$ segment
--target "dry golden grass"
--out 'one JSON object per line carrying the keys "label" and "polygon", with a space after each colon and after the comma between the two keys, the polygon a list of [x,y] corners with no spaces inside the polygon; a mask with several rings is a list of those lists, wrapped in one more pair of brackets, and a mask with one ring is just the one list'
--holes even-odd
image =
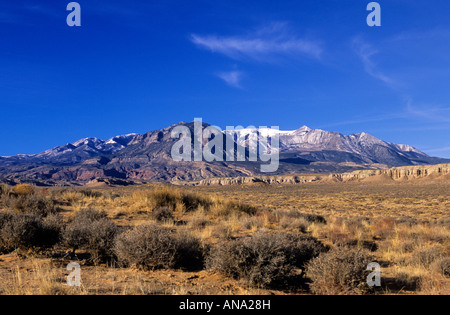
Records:
{"label": "dry golden grass", "polygon": [[[246,186],[212,187],[199,187],[206,193],[214,193],[231,200],[250,203],[265,210],[270,216],[265,225],[273,229],[303,229],[328,245],[347,244],[354,247],[370,249],[383,266],[383,275],[386,279],[384,289],[386,293],[450,294],[449,278],[429,266],[435,261],[443,257],[448,259],[450,255],[450,184],[446,182],[421,182],[387,183],[344,183],[330,184],[320,183],[307,185],[258,187]],[[316,214],[325,216],[327,224],[308,222],[302,218],[293,218],[286,215],[286,211]]]}
{"label": "dry golden grass", "polygon": [[[450,258],[450,185],[449,181],[433,182],[355,183],[316,183],[300,185],[178,187],[160,184],[117,188],[68,188],[38,189],[34,192],[52,201],[66,220],[70,220],[76,212],[85,209],[104,210],[118,226],[131,227],[152,222],[180,231],[187,231],[200,239],[203,244],[213,245],[222,241],[253,234],[261,229],[276,232],[300,232],[313,236],[330,247],[345,246],[367,250],[382,264],[383,287],[376,293],[441,294],[449,294],[449,277],[436,266],[439,261]],[[78,289],[68,288],[64,283],[66,259],[38,257],[22,259],[14,258],[10,255],[0,256],[0,294],[242,294],[286,294],[280,290],[261,290],[249,289],[238,282],[206,271],[188,272],[163,270],[148,272],[108,265],[82,265],[83,287]]]}

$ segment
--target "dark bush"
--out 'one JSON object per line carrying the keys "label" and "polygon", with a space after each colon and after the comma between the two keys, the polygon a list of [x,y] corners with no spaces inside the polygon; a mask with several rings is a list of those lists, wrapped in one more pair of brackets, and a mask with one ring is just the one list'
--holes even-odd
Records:
{"label": "dark bush", "polygon": [[157,208],[152,211],[152,216],[158,221],[162,221],[173,220],[173,210],[172,210],[167,207],[159,207],[161,208]]}
{"label": "dark bush", "polygon": [[94,261],[106,260],[114,257],[113,247],[115,238],[118,232],[118,228],[116,224],[109,219],[100,219],[102,220],[94,221],[91,226],[92,230],[89,240],[85,248],[90,252],[93,257]]}
{"label": "dark bush", "polygon": [[287,241],[290,243],[290,256],[294,258],[295,266],[298,268],[304,269],[306,264],[313,258],[317,257],[320,253],[328,251],[330,249],[326,246],[325,246],[315,238],[310,236],[301,235],[289,235],[285,236]]}
{"label": "dark bush", "polygon": [[17,249],[24,250],[32,249],[38,245],[38,240],[42,225],[42,221],[36,216],[28,215],[22,214],[24,215],[13,215],[8,223],[4,225],[2,229],[0,238],[3,244],[3,248],[8,251],[12,251]]}
{"label": "dark bush", "polygon": [[10,208],[15,211],[21,213],[25,213],[37,215],[43,217],[56,213],[56,209],[53,202],[43,197],[39,196],[35,194],[31,194],[29,195],[19,195],[15,198],[13,197],[9,199]]}
{"label": "dark bush", "polygon": [[227,205],[229,207],[233,210],[235,211],[244,213],[252,216],[257,214],[258,210],[256,207],[247,204],[232,202],[228,202]]}
{"label": "dark bush", "polygon": [[211,205],[211,201],[207,199],[202,198],[196,195],[173,189],[166,188],[164,189],[157,189],[150,192],[149,196],[154,203],[155,209],[162,208],[167,208],[172,211],[176,211],[177,205],[183,205],[185,211],[189,212],[197,210],[201,205],[206,209]]}
{"label": "dark bush", "polygon": [[42,220],[42,224],[45,231],[46,238],[48,239],[47,243],[52,245],[52,246],[59,243],[62,239],[62,235],[64,228],[64,223],[62,217],[58,214],[49,214],[49,215],[43,218]]}
{"label": "dark bush", "polygon": [[326,224],[327,222],[326,220],[323,216],[315,214],[302,214],[302,215],[307,221],[311,223],[315,223]]}
{"label": "dark bush", "polygon": [[91,198],[98,198],[103,196],[104,195],[100,192],[91,190],[84,189],[79,191],[83,196]]}
{"label": "dark bush", "polygon": [[343,247],[339,247],[327,253],[323,253],[308,263],[306,270],[306,275],[312,282],[310,286],[311,291],[316,294],[329,294],[333,295],[340,294],[361,294],[368,293],[371,289],[367,284],[367,277],[370,272],[366,270],[369,263],[373,261],[373,258],[363,251]]}
{"label": "dark bush", "polygon": [[173,268],[177,269],[181,269],[194,271],[195,270],[200,270],[204,268],[204,258],[206,250],[200,240],[188,232],[185,232],[175,235],[176,243],[176,250]]}
{"label": "dark bush", "polygon": [[179,197],[177,193],[175,192],[164,190],[155,190],[150,193],[150,198],[153,200],[155,207],[154,209],[165,207],[169,208],[170,210],[175,211]]}
{"label": "dark bush", "polygon": [[0,216],[0,250],[3,252],[10,252],[17,249],[22,250],[40,250],[49,248],[59,242],[62,228],[61,220],[55,215],[49,216],[45,218],[36,215],[28,214],[2,213]]}
{"label": "dark bush", "polygon": [[390,288],[395,289],[399,291],[407,290],[408,291],[415,291],[419,288],[421,283],[423,280],[423,276],[415,276],[405,272],[401,272],[396,274],[395,279],[391,280],[391,284]]}
{"label": "dark bush", "polygon": [[208,200],[195,195],[184,193],[182,193],[181,197],[181,201],[185,208],[185,211],[190,212],[188,211],[193,211],[198,209],[198,207],[203,206],[206,210],[211,204],[212,203]]}
{"label": "dark bush", "polygon": [[152,270],[164,268],[171,268],[174,264],[176,247],[175,240],[172,236],[170,230],[165,228],[159,227],[155,225],[142,225],[119,235],[116,240],[115,247],[115,252],[119,261],[127,265],[147,270]]}
{"label": "dark bush", "polygon": [[352,248],[361,248],[366,249],[372,252],[374,252],[378,250],[378,245],[373,241],[363,240],[352,239],[348,240],[344,240],[336,241],[334,243],[336,246]]}
{"label": "dark bush", "polygon": [[267,232],[259,232],[252,236],[232,241],[215,247],[211,252],[207,260],[207,267],[212,270],[216,271],[230,277],[246,281],[249,285],[259,287],[271,287],[287,283],[296,273],[298,268],[303,268],[306,262],[315,257],[321,252],[325,250],[324,246],[314,238],[301,235],[292,235],[281,233],[275,234],[271,234]]}
{"label": "dark bush", "polygon": [[95,262],[104,261],[113,258],[113,250],[114,240],[118,232],[118,227],[110,219],[106,217],[106,213],[94,210],[80,210],[75,216],[72,222],[68,225],[64,231],[63,237],[64,245],[71,249],[74,255],[76,250],[81,249],[88,251],[91,255],[92,260]]}
{"label": "dark bush", "polygon": [[10,250],[10,246],[6,239],[3,235],[4,233],[3,231],[5,226],[9,225],[13,218],[14,214],[6,212],[0,212],[0,253],[4,253]]}
{"label": "dark bush", "polygon": [[200,241],[188,234],[176,235],[169,229],[155,225],[142,225],[119,235],[116,240],[115,252],[119,261],[124,264],[146,270],[167,269],[173,268],[190,269],[196,269],[203,265],[203,250]]}

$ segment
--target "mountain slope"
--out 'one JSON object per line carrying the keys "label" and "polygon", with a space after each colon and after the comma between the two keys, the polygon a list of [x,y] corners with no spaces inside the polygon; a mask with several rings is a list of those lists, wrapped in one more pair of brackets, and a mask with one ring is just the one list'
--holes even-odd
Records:
{"label": "mountain slope", "polygon": [[129,134],[114,137],[108,140],[103,140],[95,138],[86,138],[47,150],[38,154],[28,155],[20,155],[8,157],[3,157],[2,161],[11,163],[22,164],[26,163],[41,164],[48,164],[67,165],[80,163],[89,158],[101,155],[107,155],[114,154],[124,149],[137,134]]}
{"label": "mountain slope", "polygon": [[[272,137],[278,134],[280,140],[279,149],[281,156],[288,154],[291,160],[296,156],[302,159],[316,162],[321,161],[328,161],[351,162],[362,164],[384,164],[391,167],[396,166],[422,164],[431,162],[433,159],[424,153],[408,145],[399,145],[386,142],[379,139],[366,133],[354,134],[347,136],[337,132],[333,132],[309,128],[304,126],[299,129],[294,131],[279,131],[271,129],[257,129],[256,131],[262,135]],[[250,129],[245,129],[236,131],[227,131],[239,144],[243,145],[252,139],[251,135],[254,131]],[[270,149],[270,141],[268,141],[268,146]],[[317,153],[322,151],[322,155]]]}
{"label": "mountain slope", "polygon": [[[9,180],[26,180],[51,184],[66,182],[85,182],[96,178],[105,177],[151,181],[190,181],[218,177],[229,177],[261,175],[260,167],[261,162],[225,162],[175,162],[171,156],[171,149],[178,140],[171,137],[171,132],[175,126],[186,126],[194,135],[194,123],[181,123],[140,135],[132,134],[115,137],[105,141],[95,138],[87,138],[33,155],[22,155],[0,158],[0,177]],[[308,128],[304,126],[297,130],[291,131],[280,131],[269,129],[258,129],[258,133],[269,138],[267,145],[270,150],[270,139],[278,135],[280,140],[280,163],[278,171],[273,174],[322,173],[349,172],[360,169],[378,169],[399,166],[448,163],[448,160],[431,157],[410,146],[388,143],[365,133],[361,133],[347,136],[340,133]],[[248,149],[253,140],[250,129],[222,132],[223,142],[230,141],[236,149],[242,146]],[[197,139],[205,145],[206,139]],[[204,123],[203,128],[210,126]]]}

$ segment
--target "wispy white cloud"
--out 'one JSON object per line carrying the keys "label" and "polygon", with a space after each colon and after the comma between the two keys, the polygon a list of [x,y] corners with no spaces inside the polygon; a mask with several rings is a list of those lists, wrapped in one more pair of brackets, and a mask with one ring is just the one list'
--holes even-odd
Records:
{"label": "wispy white cloud", "polygon": [[190,38],[191,42],[200,47],[215,53],[219,53],[236,60],[250,59],[262,62],[272,61],[275,58],[281,56],[296,56],[300,55],[315,59],[320,59],[323,50],[320,44],[315,41],[299,38],[292,34],[286,24],[282,23],[273,23],[248,34],[236,36],[228,36],[206,35],[191,34]]}
{"label": "wispy white cloud", "polygon": [[32,4],[34,5],[26,5],[25,4],[24,9],[33,14],[38,15],[44,15],[50,17],[57,18],[61,18],[61,15],[65,16],[64,15],[66,11],[62,11],[62,10],[59,11],[52,5]]}
{"label": "wispy white cloud", "polygon": [[63,11],[56,5],[51,3],[39,4],[31,4],[27,2],[16,1],[12,1],[7,4],[0,4],[0,24],[13,24],[28,25],[37,24],[36,20],[40,19],[44,16],[46,18],[59,19],[66,14],[65,7],[63,5]]}
{"label": "wispy white cloud", "polygon": [[400,113],[388,113],[390,114],[376,115],[368,115],[364,117],[356,117],[352,119],[346,120],[342,120],[324,125],[322,125],[319,127],[325,129],[338,126],[356,125],[361,124],[365,124],[374,122],[378,122],[397,119],[404,117],[404,114]]}
{"label": "wispy white cloud", "polygon": [[371,76],[383,82],[389,86],[393,88],[398,86],[398,82],[397,82],[389,76],[384,73],[380,70],[372,58],[380,52],[374,48],[374,47],[358,37],[353,40],[353,48],[355,52],[358,56],[362,62],[364,67],[365,72]]}
{"label": "wispy white cloud", "polygon": [[450,108],[446,107],[433,105],[429,105],[422,107],[413,106],[413,102],[411,98],[409,98],[406,103],[406,110],[408,114],[427,121],[434,122],[450,122]]}
{"label": "wispy white cloud", "polygon": [[241,81],[244,75],[244,73],[240,71],[234,70],[233,71],[221,72],[216,73],[217,77],[221,79],[227,84],[232,87],[241,89],[242,88],[241,83]]}
{"label": "wispy white cloud", "polygon": [[415,41],[422,40],[428,40],[432,39],[445,40],[450,38],[450,30],[448,29],[438,27],[431,29],[412,30],[404,31],[394,35],[387,40],[393,42]]}
{"label": "wispy white cloud", "polygon": [[447,147],[444,147],[432,149],[424,150],[426,153],[444,153],[449,152],[450,154],[450,146]]}
{"label": "wispy white cloud", "polygon": [[425,153],[431,156],[438,156],[444,158],[449,158],[450,160],[450,146],[446,146],[446,147],[435,148],[431,149],[426,149],[422,151],[425,152]]}
{"label": "wispy white cloud", "polygon": [[[320,128],[327,128],[345,125],[354,125],[381,122],[391,120],[413,121],[415,126],[388,127],[388,129],[384,128],[380,129],[373,129],[371,130],[401,132],[416,131],[445,130],[450,130],[450,108],[448,107],[433,105],[420,106],[414,105],[413,97],[402,95],[403,103],[403,108],[396,110],[392,110],[391,112],[382,114],[369,114],[365,116],[354,117],[353,119],[345,120],[340,121],[320,126]],[[420,125],[416,123],[420,121]]]}

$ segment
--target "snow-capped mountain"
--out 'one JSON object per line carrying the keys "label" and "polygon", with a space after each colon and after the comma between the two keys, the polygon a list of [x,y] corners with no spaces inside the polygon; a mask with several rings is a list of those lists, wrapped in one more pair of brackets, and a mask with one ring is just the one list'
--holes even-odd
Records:
{"label": "snow-capped mountain", "polygon": [[[256,145],[258,140],[257,133],[263,137],[270,138],[279,135],[279,150],[280,154],[295,154],[299,157],[304,157],[308,155],[317,155],[318,152],[339,152],[346,153],[348,157],[354,156],[356,161],[366,163],[378,163],[395,166],[407,164],[416,164],[409,159],[416,160],[422,158],[430,158],[426,154],[411,146],[386,142],[364,132],[350,135],[344,135],[340,133],[311,128],[304,126],[296,130],[290,131],[281,131],[267,128],[261,129],[245,129],[229,131],[225,131],[228,135],[232,136],[237,143],[243,146]],[[266,141],[268,146],[260,149],[266,149],[270,148],[270,141]]]}
{"label": "snow-capped mountain", "polygon": [[[79,183],[102,177],[159,181],[186,180],[192,181],[216,177],[254,176],[260,173],[260,164],[248,161],[237,162],[176,162],[171,156],[171,149],[178,140],[171,137],[174,126],[186,126],[195,135],[194,124],[182,122],[163,129],[151,131],[140,135],[132,134],[114,137],[108,140],[93,138],[86,138],[51,149],[35,155],[18,155],[10,157],[0,157],[0,180],[27,180],[53,186],[61,182]],[[337,132],[314,129],[304,126],[294,131],[282,131],[266,128],[257,130],[258,134],[266,138],[266,149],[275,150],[269,146],[273,137],[279,136],[279,153],[280,161],[277,175],[306,173],[327,173],[346,172],[355,170],[426,164],[448,163],[449,160],[432,157],[410,146],[386,142],[364,132],[347,136]],[[253,129],[243,129],[235,131],[224,131],[224,142],[234,138],[235,145],[249,148],[258,140]],[[211,126],[203,122],[203,128]]]}
{"label": "snow-capped mountain", "polygon": [[114,137],[108,140],[103,140],[96,138],[84,138],[77,141],[53,148],[37,154],[12,156],[7,158],[10,161],[15,159],[19,162],[32,162],[40,164],[48,163],[65,164],[72,164],[81,162],[89,158],[101,155],[109,155],[114,154],[124,149],[137,134],[131,133],[133,134],[122,135]]}

